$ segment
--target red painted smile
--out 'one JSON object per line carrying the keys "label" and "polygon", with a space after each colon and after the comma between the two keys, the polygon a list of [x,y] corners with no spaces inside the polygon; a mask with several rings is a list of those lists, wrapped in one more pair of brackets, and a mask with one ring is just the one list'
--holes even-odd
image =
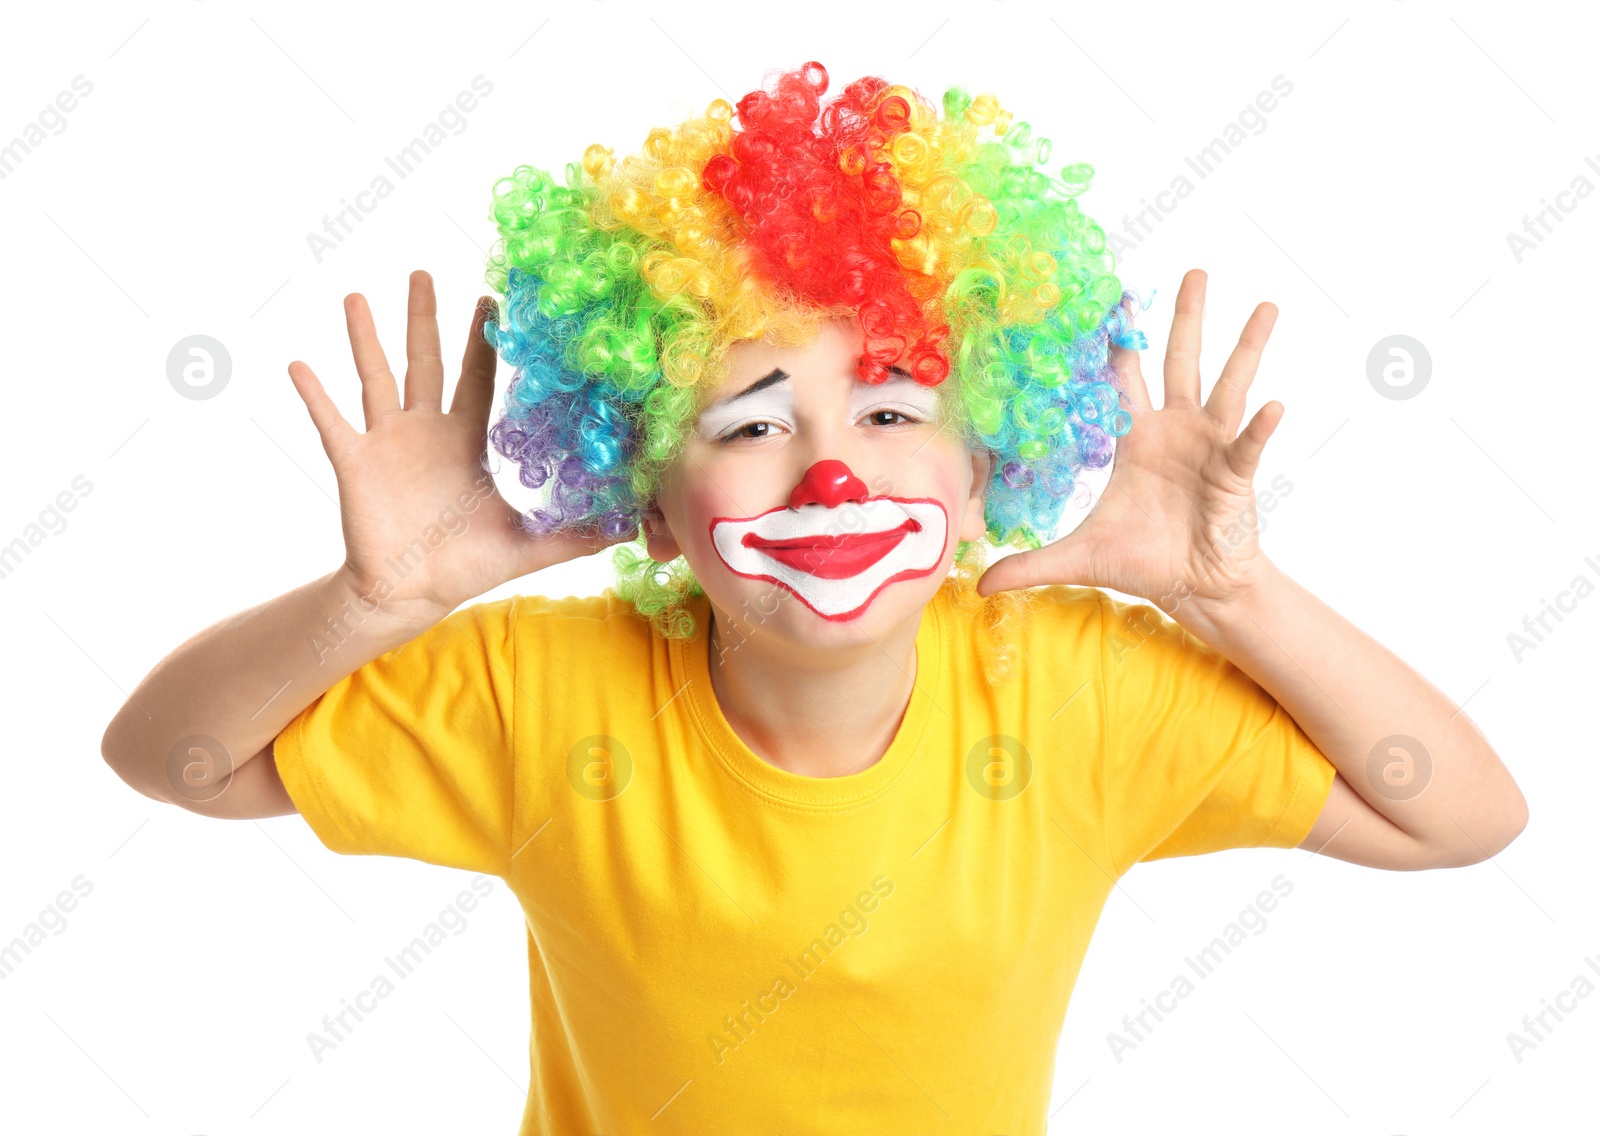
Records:
{"label": "red painted smile", "polygon": [[857,575],[879,561],[903,541],[908,534],[921,531],[921,525],[915,519],[910,518],[895,528],[878,532],[798,537],[775,540],[762,539],[753,533],[746,533],[740,542],[745,546],[757,549],[787,566],[823,579],[841,579]]}

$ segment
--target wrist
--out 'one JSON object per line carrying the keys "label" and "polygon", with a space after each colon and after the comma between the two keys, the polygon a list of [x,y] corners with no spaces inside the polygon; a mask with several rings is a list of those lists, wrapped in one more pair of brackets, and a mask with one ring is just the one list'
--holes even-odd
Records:
{"label": "wrist", "polygon": [[1227,590],[1215,595],[1195,593],[1184,598],[1175,609],[1167,612],[1174,620],[1201,639],[1210,642],[1219,640],[1227,628],[1251,617],[1250,613],[1284,578],[1280,569],[1263,553],[1258,551],[1233,577]]}
{"label": "wrist", "polygon": [[[326,578],[329,607],[345,614],[349,625],[358,625],[376,635],[404,642],[433,626],[453,611],[455,607],[422,598],[400,598],[393,596],[387,582],[381,579],[376,583],[363,583],[345,562]],[[344,625],[336,616],[333,623],[341,629]]]}

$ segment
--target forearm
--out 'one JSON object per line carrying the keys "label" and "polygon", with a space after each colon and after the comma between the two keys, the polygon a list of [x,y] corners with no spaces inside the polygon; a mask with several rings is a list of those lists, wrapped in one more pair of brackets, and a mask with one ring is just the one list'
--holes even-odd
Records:
{"label": "forearm", "polygon": [[261,772],[249,763],[267,748],[286,724],[341,679],[378,656],[413,639],[428,628],[427,612],[408,611],[404,617],[381,608],[368,612],[341,569],[207,627],[168,654],[142,680],[105,731],[101,749],[106,760],[125,781],[149,797],[176,803],[204,799],[210,787],[229,777],[250,781]]}
{"label": "forearm", "polygon": [[1234,600],[1212,606],[1190,598],[1171,613],[1176,621],[1237,665],[1283,706],[1362,799],[1417,842],[1447,858],[1470,862],[1499,851],[1520,829],[1526,806],[1510,773],[1462,708],[1396,656],[1262,557],[1262,568]]}

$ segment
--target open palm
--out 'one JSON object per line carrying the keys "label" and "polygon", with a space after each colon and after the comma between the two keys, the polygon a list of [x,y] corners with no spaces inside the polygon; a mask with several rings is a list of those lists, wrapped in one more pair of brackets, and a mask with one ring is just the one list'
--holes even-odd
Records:
{"label": "open palm", "polygon": [[342,570],[359,596],[424,627],[448,614],[459,604],[526,573],[603,549],[611,540],[568,532],[538,538],[524,531],[483,465],[488,418],[495,394],[496,355],[482,334],[483,323],[493,314],[492,300],[479,298],[449,412],[442,409],[444,377],[432,277],[420,270],[410,275],[406,343],[405,401],[403,405],[365,297],[356,292],[344,299],[348,334],[361,385],[366,431],[358,432],[344,419],[312,370],[301,361],[290,363],[289,374],[310,413],[335,472],[347,555]]}
{"label": "open palm", "polygon": [[1254,310],[1208,399],[1202,406],[1199,358],[1206,275],[1198,268],[1186,273],[1178,293],[1164,366],[1164,404],[1158,411],[1151,405],[1136,351],[1113,349],[1113,358],[1134,419],[1131,431],[1118,440],[1112,474],[1096,507],[1070,534],[1042,548],[1006,556],[990,568],[978,583],[981,594],[1042,584],[1064,584],[1105,587],[1160,603],[1167,611],[1180,599],[1226,600],[1247,586],[1262,557],[1257,538],[1253,478],[1266,442],[1281,419],[1284,405],[1273,400],[1262,407],[1240,433],[1246,397],[1277,314],[1274,304],[1262,303]]}

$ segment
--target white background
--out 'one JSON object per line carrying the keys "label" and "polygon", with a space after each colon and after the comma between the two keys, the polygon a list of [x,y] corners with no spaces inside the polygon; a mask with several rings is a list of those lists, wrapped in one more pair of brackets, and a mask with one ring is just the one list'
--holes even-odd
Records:
{"label": "white background", "polygon": [[[1054,144],[1052,166],[1088,160],[1099,172],[1082,204],[1110,230],[1185,171],[1196,188],[1121,264],[1124,282],[1149,295],[1147,372],[1155,397],[1173,296],[1184,269],[1208,269],[1206,391],[1253,304],[1269,298],[1282,310],[1249,410],[1275,397],[1288,407],[1257,480],[1291,479],[1263,539],[1272,559],[1458,701],[1493,742],[1531,802],[1529,829],[1496,860],[1460,870],[1386,874],[1296,851],[1248,850],[1140,866],[1112,896],[1083,967],[1060,1044],[1050,1131],[1464,1133],[1559,1129],[1587,1100],[1600,1037],[1600,997],[1590,997],[1519,1063],[1506,1037],[1600,955],[1594,902],[1595,654],[1600,598],[1588,597],[1519,662],[1506,637],[1580,575],[1600,582],[1600,532],[1592,502],[1596,371],[1589,343],[1600,194],[1583,200],[1519,263],[1506,237],[1600,158],[1591,42],[1576,7],[1441,5],[1123,7],[739,5],[724,12],[600,3],[405,9],[288,4],[251,10],[198,3],[8,10],[0,82],[0,142],[18,134],[80,74],[94,90],[0,182],[0,311],[6,331],[0,543],[9,543],[81,474],[93,489],[0,585],[8,748],[0,807],[0,943],[12,939],[80,875],[94,890],[0,985],[0,1126],[21,1131],[158,1133],[514,1132],[526,1090],[527,979],[520,911],[505,887],[319,1065],[305,1039],[468,884],[467,875],[407,861],[331,855],[298,817],[224,823],[153,802],[125,786],[99,758],[100,735],[127,695],[160,658],[202,627],[329,571],[343,559],[334,478],[285,365],[310,362],[352,423],[362,421],[340,298],[366,293],[392,361],[402,360],[406,274],[419,266],[435,276],[448,366],[458,360],[493,233],[490,186],[523,162],[558,169],[594,140],[631,153],[647,133],[753,88],[769,70],[820,59],[838,87],[869,72],[937,97],[949,83],[993,94]],[[1144,1043],[1117,1062],[1106,1038],[1279,873],[1294,892]],[[316,261],[306,239],[481,73],[494,91],[338,248]],[[165,376],[172,344],[199,332],[225,344],[234,372],[217,398],[180,398]],[[1396,332],[1426,345],[1433,378],[1416,398],[1382,398],[1367,380],[1368,351]],[[1280,74],[1294,89],[1207,179],[1184,166]],[[489,594],[599,592],[606,565],[580,560]]]}

